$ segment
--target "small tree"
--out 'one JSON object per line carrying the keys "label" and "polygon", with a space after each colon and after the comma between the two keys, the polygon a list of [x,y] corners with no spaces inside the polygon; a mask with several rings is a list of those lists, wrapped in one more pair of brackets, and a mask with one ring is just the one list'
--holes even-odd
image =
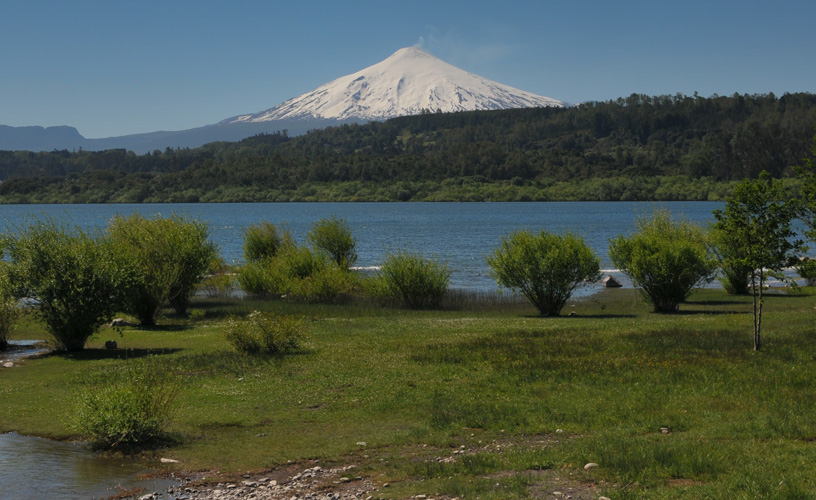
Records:
{"label": "small tree", "polygon": [[12,328],[19,317],[21,312],[16,298],[14,295],[9,274],[8,265],[4,262],[0,262],[0,350],[5,350],[8,346],[8,339]]}
{"label": "small tree", "polygon": [[784,268],[794,264],[796,260],[795,252],[802,250],[802,242],[793,239],[796,233],[792,230],[792,222],[799,212],[799,203],[794,200],[787,200],[781,183],[772,179],[767,172],[763,171],[758,179],[746,179],[736,187],[728,199],[724,210],[714,210],[716,220],[715,229],[727,236],[729,246],[739,250],[729,257],[725,265],[744,266],[750,268],[750,285],[753,297],[754,343],[754,350],[761,350],[761,329],[763,306],[763,290],[767,276],[773,276],[784,281],[789,281],[783,272]]}
{"label": "small tree", "polygon": [[[801,195],[801,219],[807,228],[803,233],[811,242],[816,242],[816,136],[814,136],[812,144],[811,157],[804,159],[804,165],[796,169],[799,176],[802,180]],[[797,270],[800,276],[805,279],[808,286],[812,286],[816,285],[816,260],[804,258],[797,266]]]}
{"label": "small tree", "polygon": [[254,224],[244,229],[243,240],[243,248],[244,256],[247,262],[254,262],[274,257],[282,248],[293,245],[294,241],[290,231],[283,227],[280,228],[269,222],[264,221],[259,224]]}
{"label": "small tree", "polygon": [[340,267],[347,268],[353,266],[357,259],[356,246],[356,242],[346,221],[333,216],[328,219],[321,219],[314,224],[307,235],[307,240],[315,250],[326,252]]}
{"label": "small tree", "polygon": [[503,237],[500,245],[486,260],[500,286],[520,291],[537,308],[542,316],[558,316],[566,303],[577,288],[586,283],[596,282],[600,277],[600,260],[584,243],[583,239],[572,234],[558,235],[542,231],[537,236],[528,231],[518,231],[507,237]]}
{"label": "small tree", "polygon": [[434,260],[427,259],[416,253],[407,251],[401,251],[394,253],[388,253],[381,268],[380,275],[375,279],[379,281],[379,286],[374,287],[381,293],[387,296],[397,298],[410,308],[414,309],[439,307],[448,289],[451,274],[446,265],[440,263]]}
{"label": "small tree", "polygon": [[206,223],[177,216],[167,218],[157,217],[150,219],[138,214],[127,217],[116,216],[110,224],[108,230],[118,252],[124,260],[132,263],[138,271],[137,279],[128,292],[127,311],[137,316],[143,325],[153,325],[159,308],[168,302],[180,313],[184,313],[195,287],[217,254],[217,247],[208,240],[209,229]]}
{"label": "small tree", "polygon": [[26,227],[18,230],[18,235],[7,238],[7,246],[11,263],[10,274],[11,282],[16,285],[18,296],[34,298],[37,315],[44,321],[47,331],[54,337],[56,350],[77,351],[83,349],[86,341],[101,325],[110,320],[121,304],[120,291],[131,286],[133,273],[131,269],[116,259],[108,241],[92,237],[78,228],[67,228],[50,219],[35,220]]}
{"label": "small tree", "polygon": [[717,261],[713,258],[704,231],[698,226],[685,221],[674,221],[667,210],[658,210],[650,218],[640,217],[637,222],[638,232],[628,237],[619,236],[610,241],[609,255],[616,266],[621,269],[653,304],[655,312],[675,312],[679,304],[687,298],[693,287],[711,280],[717,267]]}

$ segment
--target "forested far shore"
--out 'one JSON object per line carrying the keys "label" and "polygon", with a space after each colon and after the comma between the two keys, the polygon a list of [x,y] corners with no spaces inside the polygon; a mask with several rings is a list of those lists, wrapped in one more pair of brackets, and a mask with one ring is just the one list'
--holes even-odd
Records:
{"label": "forested far shore", "polygon": [[799,181],[787,177],[810,156],[816,118],[816,94],[798,93],[777,97],[773,94],[720,96],[631,96],[613,101],[582,104],[571,108],[544,108],[419,115],[360,125],[342,125],[291,138],[286,131],[252,137],[235,143],[219,142],[192,149],[167,149],[142,155],[123,150],[31,153],[23,151],[0,151],[0,203],[263,202],[290,201],[414,201],[725,200],[738,180],[757,177],[763,169],[795,191]]}

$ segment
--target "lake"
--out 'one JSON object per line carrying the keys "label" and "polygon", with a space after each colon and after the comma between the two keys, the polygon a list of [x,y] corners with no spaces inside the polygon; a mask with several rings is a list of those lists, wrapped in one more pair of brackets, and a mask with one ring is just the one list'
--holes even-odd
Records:
{"label": "lake", "polygon": [[300,243],[311,226],[318,219],[333,216],[347,220],[357,241],[359,258],[356,265],[360,267],[379,267],[387,252],[405,249],[447,262],[452,271],[451,284],[453,288],[488,290],[496,288],[495,280],[490,279],[484,257],[499,244],[500,237],[518,229],[545,230],[556,232],[572,231],[584,238],[586,243],[601,257],[601,268],[611,271],[613,266],[607,255],[608,239],[634,231],[637,217],[649,214],[657,208],[666,208],[675,216],[702,224],[713,222],[712,210],[725,206],[720,202],[546,202],[494,203],[475,202],[471,203],[286,203],[252,204],[132,204],[110,205],[0,205],[0,218],[8,232],[28,217],[45,215],[66,219],[85,228],[102,228],[115,215],[138,213],[146,216],[179,214],[188,215],[209,223],[213,240],[218,244],[222,256],[230,263],[242,263],[242,232],[247,226],[264,221],[287,225]]}

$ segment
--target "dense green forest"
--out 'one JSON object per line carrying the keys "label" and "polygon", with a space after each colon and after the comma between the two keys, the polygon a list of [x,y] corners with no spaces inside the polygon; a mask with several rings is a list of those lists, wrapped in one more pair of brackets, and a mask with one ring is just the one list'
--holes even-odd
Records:
{"label": "dense green forest", "polygon": [[313,131],[300,137],[289,137],[286,131],[248,138],[236,143],[217,142],[193,149],[168,149],[140,155],[123,150],[31,153],[0,151],[0,203],[34,203],[306,201],[625,200],[722,200],[736,181],[767,171],[776,178],[787,178],[811,151],[816,120],[816,94],[798,93],[778,97],[772,94],[720,96],[657,96],[633,95],[613,101],[589,103],[570,108],[545,108],[441,114],[431,113],[360,125],[346,125]]}

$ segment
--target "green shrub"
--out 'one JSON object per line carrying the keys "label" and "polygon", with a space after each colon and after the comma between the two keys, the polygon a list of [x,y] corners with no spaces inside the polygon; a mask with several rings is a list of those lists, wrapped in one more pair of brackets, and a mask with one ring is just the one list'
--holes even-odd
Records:
{"label": "green shrub", "polygon": [[18,301],[14,295],[8,272],[9,272],[8,266],[4,263],[0,262],[0,351],[8,347],[8,339],[15,322],[18,320],[21,312],[18,303]]}
{"label": "green shrub", "polygon": [[237,279],[240,289],[250,295],[261,297],[270,295],[273,287],[270,267],[268,261],[264,260],[260,260],[247,263],[239,268],[237,274]]}
{"label": "green shrub", "polygon": [[178,392],[178,386],[169,373],[150,362],[145,362],[133,367],[128,367],[123,376],[112,379],[107,376],[100,382],[89,384],[80,395],[74,420],[74,427],[97,448],[111,448],[115,447],[128,450],[147,447],[163,440],[166,436],[164,430],[172,413],[174,400]]}
{"label": "green shrub", "polygon": [[675,222],[667,210],[658,210],[650,218],[640,217],[637,222],[638,232],[628,237],[619,236],[610,241],[609,254],[614,264],[630,277],[633,282],[652,303],[656,312],[672,312],[677,310],[678,305],[686,299],[693,287],[711,280],[718,264],[711,253],[705,233],[699,226],[683,221]]}
{"label": "green shrub", "polygon": [[321,255],[304,246],[289,246],[271,261],[279,268],[279,272],[289,279],[304,279],[310,277],[324,268],[327,264],[326,259]]}
{"label": "green shrub", "polygon": [[370,289],[377,289],[386,296],[396,298],[405,305],[413,309],[428,308],[436,308],[440,306],[449,286],[450,278],[450,272],[446,265],[433,260],[426,259],[416,253],[405,251],[387,254],[379,275],[376,279],[382,280],[381,284],[370,286]]}
{"label": "green shrub", "polygon": [[753,270],[751,266],[745,264],[740,261],[742,251],[733,237],[725,231],[713,229],[710,234],[713,249],[719,262],[720,274],[719,280],[726,292],[730,294],[734,294],[745,295],[749,293],[751,274]]}
{"label": "green shrub", "polygon": [[328,219],[321,219],[314,224],[307,235],[307,240],[315,250],[326,252],[331,258],[335,262],[341,267],[346,269],[351,266],[357,261],[356,242],[346,221],[333,216]]}
{"label": "green shrub", "polygon": [[126,263],[117,259],[108,241],[90,236],[78,228],[67,228],[51,219],[39,220],[35,219],[26,227],[19,229],[16,236],[8,237],[6,242],[11,262],[9,279],[15,284],[17,296],[36,298],[35,307],[37,316],[44,321],[47,331],[53,336],[56,350],[75,351],[83,349],[86,341],[103,324],[108,322],[121,305],[121,291],[132,287],[134,272]]}
{"label": "green shrub", "polygon": [[537,236],[528,231],[518,231],[507,237],[503,237],[500,245],[486,260],[499,284],[504,287],[520,291],[539,311],[542,316],[558,316],[575,289],[588,282],[596,282],[600,277],[600,259],[584,244],[583,239],[572,234],[558,235],[542,231]]}
{"label": "green shrub", "polygon": [[816,286],[816,260],[807,258],[803,258],[796,266],[796,269],[799,276],[805,280],[807,286]]}
{"label": "green shrub", "polygon": [[295,316],[279,315],[257,311],[253,311],[244,319],[233,317],[228,320],[227,325],[226,340],[239,352],[250,354],[264,353],[269,354],[282,354],[294,351],[300,347],[305,328],[304,320]]}
{"label": "green shrub", "polygon": [[296,300],[325,303],[333,301],[343,294],[350,292],[354,287],[353,275],[344,268],[332,261],[323,266],[305,278],[291,280],[287,295]]}
{"label": "green shrub", "polygon": [[253,262],[267,259],[275,256],[280,249],[293,244],[293,239],[290,231],[283,227],[279,228],[271,223],[265,221],[259,224],[255,224],[248,227],[244,230],[243,245],[244,256],[247,262]]}
{"label": "green shrub", "polygon": [[136,316],[143,325],[153,325],[160,307],[169,302],[178,313],[184,313],[196,286],[217,254],[217,247],[209,239],[209,229],[206,223],[174,215],[168,218],[156,217],[151,219],[135,214],[129,217],[118,216],[113,219],[108,229],[118,252],[138,270],[136,283],[128,290],[126,311]]}
{"label": "green shrub", "polygon": [[215,299],[229,297],[235,284],[235,271],[220,257],[216,257],[210,263],[208,267],[209,274],[201,281],[200,288],[208,298]]}
{"label": "green shrub", "polygon": [[246,293],[258,296],[277,296],[295,300],[311,302],[330,302],[353,288],[353,276],[321,253],[317,253],[306,247],[291,245],[285,247],[274,257],[247,263],[238,271],[238,280],[241,287]]}

